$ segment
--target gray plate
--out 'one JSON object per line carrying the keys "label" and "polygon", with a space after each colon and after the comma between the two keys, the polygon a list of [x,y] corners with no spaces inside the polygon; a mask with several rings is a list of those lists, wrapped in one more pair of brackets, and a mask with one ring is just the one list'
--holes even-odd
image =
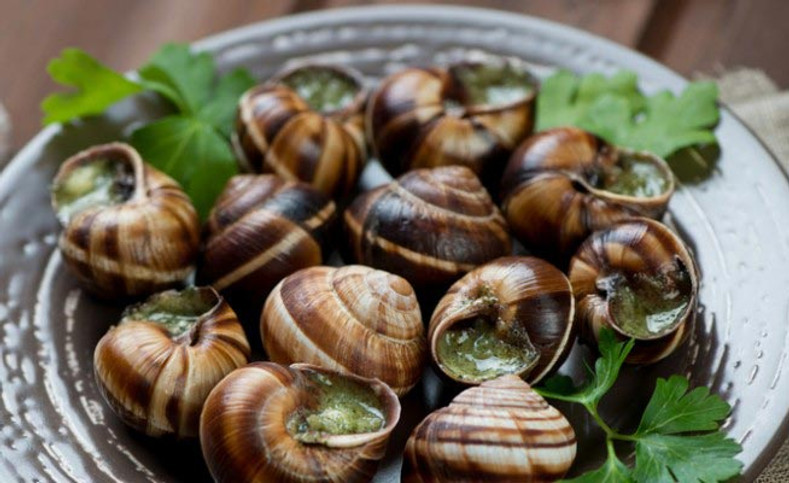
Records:
{"label": "gray plate", "polygon": [[[196,445],[151,440],[125,429],[101,400],[92,377],[92,350],[100,337],[117,318],[119,308],[101,304],[84,295],[65,271],[55,248],[57,224],[49,209],[48,185],[60,161],[85,146],[120,138],[134,120],[155,115],[157,107],[153,98],[141,97],[118,105],[106,116],[65,128],[47,128],[25,147],[0,175],[0,473],[16,479],[100,480],[208,480]],[[787,435],[789,403],[789,370],[785,370],[789,340],[789,182],[770,154],[740,122],[725,111],[717,132],[723,150],[717,171],[705,183],[681,187],[670,204],[671,215],[695,251],[703,274],[701,300],[704,306],[692,339],[680,352],[657,366],[627,370],[606,404],[607,419],[615,424],[630,425],[652,391],[654,378],[677,372],[687,374],[695,385],[707,385],[734,405],[734,415],[725,423],[730,435],[742,442],[746,479],[753,479],[771,458]],[[197,47],[215,52],[222,69],[244,64],[262,79],[285,63],[308,58],[354,65],[373,79],[406,65],[442,62],[477,51],[513,55],[528,61],[542,76],[556,65],[578,71],[611,73],[622,67],[637,71],[647,92],[663,88],[680,91],[687,82],[666,68],[634,52],[592,35],[532,18],[490,11],[447,7],[380,7],[329,11],[285,18],[232,31],[198,43]],[[378,476],[380,481],[394,480],[399,471],[398,457],[409,431],[429,407],[444,403],[453,394],[428,373],[423,384],[404,400],[406,418],[391,444],[390,453]],[[599,436],[580,411],[561,405],[579,434],[579,456],[574,473],[598,463],[602,456]],[[572,373],[586,349],[578,347],[562,371]],[[384,179],[373,164],[363,179],[368,186]]]}

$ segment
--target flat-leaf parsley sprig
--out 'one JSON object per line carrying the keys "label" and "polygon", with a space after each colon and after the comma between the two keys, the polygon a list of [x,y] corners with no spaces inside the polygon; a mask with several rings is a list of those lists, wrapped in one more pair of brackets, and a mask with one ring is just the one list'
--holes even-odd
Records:
{"label": "flat-leaf parsley sprig", "polygon": [[[632,434],[624,434],[609,426],[599,414],[598,407],[601,400],[613,385],[627,356],[633,347],[633,341],[619,342],[611,330],[601,332],[599,344],[600,357],[589,371],[589,380],[581,387],[576,387],[568,376],[554,376],[536,389],[543,397],[581,404],[606,434],[607,458],[603,466],[571,480],[573,482],[671,482],[708,482],[725,481],[741,473],[742,463],[734,458],[742,449],[740,445],[721,431],[720,424],[730,414],[731,406],[704,386],[689,390],[689,380],[676,374],[666,379],[658,379],[652,396],[643,414],[638,428]],[[614,441],[628,442],[633,446],[635,456],[633,466],[628,466],[617,456]]]}
{"label": "flat-leaf parsley sprig", "polygon": [[65,49],[60,56],[49,63],[48,70],[53,79],[72,90],[50,95],[42,103],[45,124],[70,121],[87,116],[101,114],[115,103],[131,95],[146,91],[155,91],[175,107],[176,113],[143,125],[132,133],[130,141],[146,161],[176,179],[191,198],[197,210],[204,219],[227,180],[237,172],[237,162],[228,142],[239,98],[255,81],[245,69],[236,69],[222,76],[217,75],[214,59],[209,53],[191,51],[187,45],[169,44],[163,46],[138,72],[136,78],[132,79],[110,69],[80,49]]}

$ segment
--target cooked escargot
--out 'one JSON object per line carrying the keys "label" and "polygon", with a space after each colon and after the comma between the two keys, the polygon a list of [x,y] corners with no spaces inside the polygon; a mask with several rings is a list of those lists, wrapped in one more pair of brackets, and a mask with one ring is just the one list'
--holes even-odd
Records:
{"label": "cooked escargot", "polygon": [[610,228],[596,232],[586,240],[571,260],[569,274],[575,295],[577,307],[576,315],[583,339],[595,343],[602,327],[609,327],[624,338],[634,338],[636,343],[627,360],[631,363],[643,364],[656,362],[670,355],[689,335],[697,308],[698,274],[696,265],[687,247],[674,233],[661,223],[648,219],[636,219],[616,224]]}
{"label": "cooked escargot", "polygon": [[280,363],[305,362],[381,380],[386,383],[399,395],[403,395],[415,385],[421,375],[426,349],[426,343],[419,305],[411,285],[401,277],[360,265],[349,265],[341,268],[315,267],[302,270],[286,278],[273,290],[264,307],[260,327],[263,345],[271,361]]}
{"label": "cooked escargot", "polygon": [[295,364],[288,367],[268,362],[257,362],[236,370],[219,383],[207,399],[200,423],[200,439],[205,460],[214,479],[219,482],[294,482],[313,481],[349,483],[371,481],[380,460],[384,455],[389,436],[399,419],[400,405],[397,396],[384,383],[305,364]]}
{"label": "cooked escargot", "polygon": [[226,374],[247,363],[250,349],[242,327],[230,306],[210,287],[166,291],[153,295],[144,302],[127,308],[119,324],[113,327],[101,338],[94,352],[95,375],[100,390],[114,412],[128,425],[151,436],[172,435],[179,437],[193,437],[198,435],[199,416],[205,400],[211,390]]}
{"label": "cooked escargot", "polygon": [[576,437],[573,429],[563,415],[551,406],[524,381],[514,375],[506,375],[461,392],[448,406],[432,413],[413,430],[404,452],[402,482],[479,481],[543,482],[561,479],[569,469],[576,455]]}
{"label": "cooked escargot", "polygon": [[539,133],[526,140],[513,154],[506,168],[502,184],[502,209],[515,236],[528,248],[565,264],[580,244],[592,231],[605,228],[617,221],[638,216],[658,218],[663,215],[674,189],[673,174],[664,160],[649,153],[629,151],[612,146],[592,134],[576,128],[558,128]]}
{"label": "cooked escargot", "polygon": [[52,190],[52,205],[63,228],[59,241],[59,247],[67,266],[87,289],[96,294],[110,299],[144,295],[181,284],[192,272],[199,245],[199,220],[190,200],[174,180],[144,162],[136,150],[127,144],[111,143],[90,148],[75,155],[63,163],[54,179]]}
{"label": "cooked escargot", "polygon": [[330,198],[305,183],[285,181],[275,175],[238,175],[230,179],[211,212],[205,226],[205,240],[198,267],[198,282],[212,285],[217,290],[240,296],[246,301],[255,300],[259,308],[272,288],[284,277],[302,268],[321,264],[325,254],[324,247],[328,232],[335,218],[335,204]]}
{"label": "cooked escargot", "polygon": [[438,168],[415,170],[405,174],[391,183],[359,195],[344,213],[345,226],[351,241],[351,256],[358,263],[373,266],[402,276],[417,288],[434,284],[448,284],[477,266],[511,252],[511,242],[504,219],[474,173],[467,168],[458,165]]}
{"label": "cooked escargot", "polygon": [[366,160],[366,152],[363,130],[363,112],[367,94],[361,74],[355,70],[347,67],[310,64],[281,72],[268,82],[252,88],[241,97],[233,142],[237,155],[249,170],[260,172],[272,172],[290,181],[300,180],[311,184],[329,196],[344,196],[351,191]]}
{"label": "cooked escargot", "polygon": [[563,273],[546,261],[532,257],[503,257],[477,268],[455,283],[437,305],[429,325],[429,346],[433,360],[440,371],[453,380],[465,384],[476,384],[507,374],[518,375],[533,384],[561,365],[574,343],[574,306],[572,288]]}
{"label": "cooked escargot", "polygon": [[535,78],[513,60],[501,58],[491,58],[484,61],[459,62],[446,68],[410,68],[396,73],[382,81],[378,89],[371,97],[366,118],[368,135],[377,156],[390,173],[396,176],[412,169],[451,165],[466,166],[485,179],[487,174],[500,175],[510,153],[533,130],[533,115],[537,84]]}

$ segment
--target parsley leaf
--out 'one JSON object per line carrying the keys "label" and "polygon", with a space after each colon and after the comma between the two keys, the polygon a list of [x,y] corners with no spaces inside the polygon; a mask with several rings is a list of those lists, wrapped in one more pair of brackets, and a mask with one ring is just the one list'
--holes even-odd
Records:
{"label": "parsley leaf", "polygon": [[636,481],[647,481],[710,482],[725,481],[740,474],[743,464],[734,458],[742,449],[738,443],[718,432],[701,435],[678,436],[652,433],[639,437],[636,443],[636,462],[633,474]]}
{"label": "parsley leaf", "polygon": [[596,470],[587,472],[575,478],[564,481],[570,483],[630,483],[635,481],[632,476],[630,468],[628,467],[614,454],[610,454],[604,465]]}
{"label": "parsley leaf", "polygon": [[143,87],[120,74],[104,66],[94,58],[79,49],[70,48],[63,50],[60,57],[49,62],[47,69],[53,80],[66,86],[73,87],[72,91],[51,94],[42,101],[42,109],[45,113],[44,124],[67,121],[80,117],[99,114],[103,112],[111,105],[128,96],[142,91]]}
{"label": "parsley leaf", "polygon": [[182,114],[194,115],[209,100],[215,78],[215,68],[212,56],[208,52],[192,53],[188,45],[172,44],[166,44],[152,56],[148,63],[139,69],[138,73],[144,85],[149,89],[157,92],[172,102]]}
{"label": "parsley leaf", "polygon": [[667,157],[684,147],[717,143],[712,130],[719,120],[716,85],[711,82],[692,82],[678,97],[667,91],[660,92],[652,96],[646,96],[638,89],[636,75],[628,71],[621,71],[608,78],[596,73],[579,77],[566,70],[560,70],[543,83],[537,102],[537,130],[573,125],[594,133],[614,144],[632,149],[650,151],[662,157]]}

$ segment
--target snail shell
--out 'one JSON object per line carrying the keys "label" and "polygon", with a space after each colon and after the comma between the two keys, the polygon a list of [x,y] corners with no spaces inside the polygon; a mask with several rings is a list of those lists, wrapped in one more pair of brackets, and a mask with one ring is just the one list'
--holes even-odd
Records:
{"label": "snail shell", "polygon": [[[455,283],[437,305],[429,324],[429,340],[431,355],[438,369],[451,379],[464,384],[479,384],[485,380],[509,373],[518,375],[533,385],[561,365],[572,347],[575,337],[573,292],[568,280],[561,271],[546,261],[532,257],[503,257],[477,268]],[[448,359],[458,356],[473,357],[474,350],[479,350],[479,359],[474,359],[473,372],[464,373]],[[479,345],[487,342],[479,329],[474,328],[474,323],[488,324],[498,342],[493,348]],[[446,353],[440,349],[452,332],[463,338],[449,345]],[[509,360],[497,357],[502,350],[510,356]],[[475,344],[462,350],[459,341]],[[506,360],[506,367],[492,368],[492,363],[505,364]]]}
{"label": "snail shell", "polygon": [[286,278],[273,290],[264,307],[260,327],[263,345],[271,361],[280,363],[305,362],[370,378],[377,378],[386,383],[399,395],[403,395],[415,385],[421,375],[426,349],[426,344],[419,305],[413,290],[409,283],[401,277],[360,265],[349,265],[341,268],[315,267],[302,270]]}
{"label": "snail shell", "polygon": [[596,232],[585,241],[571,261],[569,275],[574,290],[577,308],[576,317],[583,339],[596,344],[602,327],[611,327],[622,339],[635,338],[635,345],[627,359],[629,363],[644,364],[656,362],[668,356],[682,344],[690,333],[698,304],[698,268],[688,249],[678,236],[661,223],[648,219],[635,219],[617,224],[608,229]]}
{"label": "snail shell", "polygon": [[[512,155],[505,171],[502,184],[503,211],[514,235],[530,250],[565,263],[588,235],[593,231],[605,228],[620,220],[635,217],[660,218],[664,213],[674,189],[673,173],[663,159],[648,153],[634,152],[614,147],[588,132],[575,128],[556,128],[539,133],[527,139]],[[640,183],[628,186],[626,182],[631,174],[642,176]]]}
{"label": "snail shell", "polygon": [[[461,165],[470,168],[479,176],[494,170],[499,177],[509,154],[533,130],[534,106],[538,83],[524,68],[511,59],[491,58],[483,62],[460,62],[445,68],[409,68],[396,73],[382,81],[377,91],[371,96],[367,117],[368,136],[378,157],[389,172],[396,176],[412,169],[451,165]],[[485,95],[494,92],[516,94],[505,98]]]}
{"label": "snail shell", "polygon": [[94,352],[95,377],[102,394],[115,413],[128,425],[151,436],[171,434],[177,437],[193,437],[198,435],[200,413],[208,393],[225,375],[246,363],[250,354],[250,349],[242,327],[230,306],[210,287],[184,289],[180,292],[168,291],[154,295],[145,302],[128,308],[119,324],[111,328],[100,340]]}
{"label": "snail shell", "polygon": [[[344,196],[353,189],[366,158],[366,151],[363,130],[363,114],[367,93],[361,73],[346,67],[309,64],[282,72],[266,83],[252,88],[241,96],[233,144],[238,157],[247,169],[259,172],[272,172],[289,181],[301,180],[310,184],[329,196]],[[321,105],[320,92],[341,96],[341,102],[330,102]],[[350,95],[344,98],[336,89],[347,89]],[[309,94],[316,96],[312,106],[310,98],[304,98]],[[306,90],[299,86],[299,82],[307,86]]]}
{"label": "snail shell", "polygon": [[389,184],[367,192],[357,197],[344,214],[345,225],[351,242],[351,257],[358,263],[375,267],[402,276],[418,289],[423,286],[448,284],[477,266],[511,252],[511,243],[505,220],[473,172],[458,165],[438,168],[413,170]]}
{"label": "snail shell", "polygon": [[[188,197],[174,180],[144,162],[136,150],[127,144],[111,143],[90,148],[75,155],[63,163],[54,179],[52,203],[63,227],[58,244],[67,266],[86,288],[97,295],[111,299],[144,295],[181,284],[193,272],[193,264],[199,248],[199,219]],[[95,200],[102,177],[102,170],[106,171],[109,199]]]}
{"label": "snail shell", "polygon": [[506,375],[461,392],[448,406],[432,413],[413,430],[405,448],[402,475],[402,482],[467,481],[502,481],[533,482],[554,481],[562,478],[570,468],[576,455],[576,438],[573,429],[563,415],[551,406],[524,381],[514,375]]}
{"label": "snail shell", "polygon": [[[200,423],[200,438],[204,457],[214,479],[219,482],[294,482],[311,481],[347,483],[370,481],[375,473],[379,461],[384,455],[390,434],[399,420],[400,406],[397,396],[382,382],[304,364],[296,364],[286,367],[271,362],[256,362],[234,371],[215,387],[207,399]],[[315,404],[316,392],[315,377],[321,376],[333,378],[363,387],[375,395],[379,403],[384,424],[376,431],[351,434],[323,434],[309,442],[303,442],[293,433],[289,422],[294,415]]]}
{"label": "snail shell", "polygon": [[205,241],[198,269],[198,280],[224,292],[238,294],[246,301],[257,300],[259,308],[272,288],[284,277],[302,268],[321,264],[324,256],[323,246],[335,216],[335,204],[331,199],[305,183],[285,181],[275,175],[238,175],[230,179],[211,212],[205,227]]}

